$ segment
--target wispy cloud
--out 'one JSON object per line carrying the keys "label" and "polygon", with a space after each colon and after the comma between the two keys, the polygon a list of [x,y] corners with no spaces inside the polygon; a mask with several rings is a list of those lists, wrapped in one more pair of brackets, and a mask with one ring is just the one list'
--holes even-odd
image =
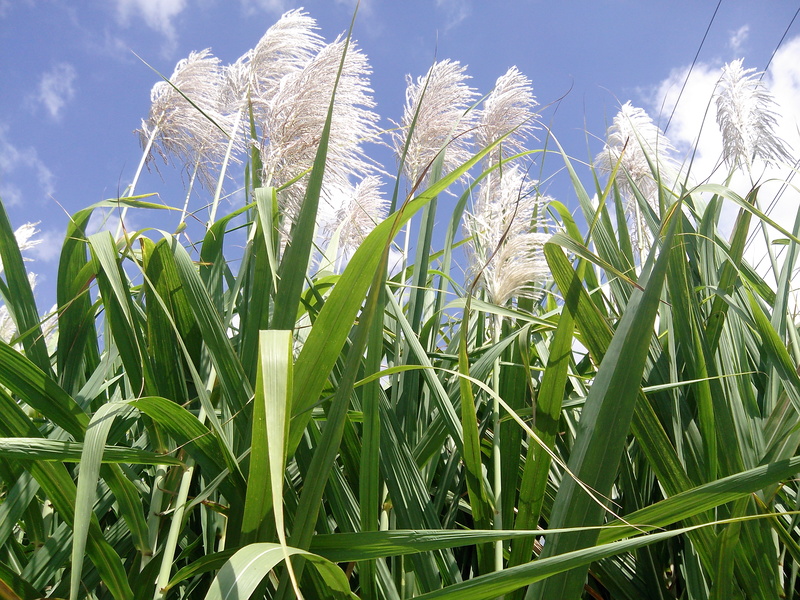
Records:
{"label": "wispy cloud", "polygon": [[246,12],[251,13],[259,11],[263,11],[278,15],[290,9],[292,3],[287,0],[241,0],[241,4]]}
{"label": "wispy cloud", "polygon": [[128,23],[133,15],[144,21],[147,26],[165,36],[165,53],[169,54],[174,48],[177,36],[173,21],[186,7],[187,0],[116,0],[118,20],[124,24]]}
{"label": "wispy cloud", "polygon": [[369,15],[373,12],[374,4],[373,0],[352,0],[335,0],[335,4],[344,6],[351,11],[355,10],[357,4],[358,5],[359,15]]}
{"label": "wispy cloud", "polygon": [[446,20],[445,31],[448,31],[454,28],[470,15],[471,11],[470,3],[466,0],[436,0],[436,7],[443,12]]}
{"label": "wispy cloud", "polygon": [[741,52],[746,41],[747,41],[749,34],[749,25],[744,25],[737,30],[732,32],[731,33],[728,43],[729,47],[737,54]]}
{"label": "wispy cloud", "polygon": [[24,193],[20,187],[15,181],[17,175],[21,170],[25,179],[38,181],[41,190],[42,196],[46,197],[54,193],[54,175],[39,157],[35,149],[31,147],[21,148],[15,145],[8,139],[8,127],[0,123],[0,195],[7,206],[20,205],[24,199]]}
{"label": "wispy cloud", "polygon": [[30,253],[35,260],[45,262],[51,262],[59,257],[63,241],[63,232],[55,229],[50,229],[38,233],[38,239],[39,243],[30,249]]}
{"label": "wispy cloud", "polygon": [[60,120],[62,110],[68,102],[75,97],[75,82],[78,73],[70,63],[59,63],[41,76],[35,100],[43,106],[54,120]]}

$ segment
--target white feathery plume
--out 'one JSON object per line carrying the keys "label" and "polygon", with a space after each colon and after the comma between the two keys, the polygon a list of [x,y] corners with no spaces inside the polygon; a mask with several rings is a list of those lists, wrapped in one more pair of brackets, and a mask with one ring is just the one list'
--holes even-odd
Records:
{"label": "white feathery plume", "polygon": [[229,113],[233,114],[234,134],[237,144],[243,143],[245,147],[251,142],[247,128],[239,129],[242,114],[246,112],[251,100],[255,101],[253,108],[256,122],[264,121],[258,107],[268,106],[278,90],[282,79],[291,73],[298,71],[308,64],[324,45],[324,41],[316,32],[316,21],[303,11],[299,9],[285,12],[276,23],[269,27],[256,46],[224,69],[226,84],[223,89],[222,102]]}
{"label": "white feathery plume", "polygon": [[[649,234],[636,197],[636,191],[643,196],[654,209],[658,210],[659,198],[659,185],[668,182],[670,186],[675,182],[679,169],[672,156],[674,148],[666,136],[643,109],[633,106],[630,102],[626,102],[614,118],[612,124],[608,129],[605,147],[595,158],[595,165],[599,171],[610,173],[620,163],[616,175],[616,183],[621,194],[627,201],[626,212],[633,222],[634,229],[631,233],[640,252],[649,246]],[[654,177],[654,168],[659,176]]]}
{"label": "white feathery plume", "polygon": [[511,67],[506,73],[497,79],[494,89],[488,95],[484,101],[475,137],[480,149],[484,149],[507,134],[510,134],[487,156],[487,163],[496,164],[501,158],[524,150],[525,141],[537,127],[534,110],[538,104],[535,98],[531,81],[515,67]]}
{"label": "white feathery plume", "polygon": [[777,104],[770,93],[762,84],[759,73],[754,69],[743,69],[742,58],[727,64],[723,67],[716,94],[717,120],[723,139],[723,159],[732,169],[743,165],[750,171],[753,161],[759,158],[767,163],[792,160],[785,143],[774,131],[777,126],[776,113],[772,110]]}
{"label": "white feathery plume", "polygon": [[[326,119],[345,45],[341,38],[326,46],[302,69],[290,73],[281,79],[278,89],[271,99],[253,98],[261,116],[262,137],[260,147],[263,166],[262,181],[277,187],[287,183],[312,167]],[[378,116],[371,110],[375,105],[368,79],[371,71],[366,55],[350,42],[345,56],[344,65],[336,90],[322,193],[332,186],[346,187],[350,177],[362,178],[376,169],[363,150],[363,143],[376,136]],[[308,177],[304,176],[284,191],[281,198],[284,215],[284,229],[288,231],[302,204]]]}
{"label": "white feathery plume", "polygon": [[[233,64],[225,68],[226,84],[223,88],[222,102],[232,117],[232,131],[222,169],[226,169],[228,158],[241,148],[247,148],[251,142],[246,127],[240,134],[240,123],[252,99],[257,98],[263,106],[275,95],[282,78],[306,65],[323,45],[322,39],[316,32],[316,21],[301,10],[293,10],[283,14],[279,20],[267,30],[254,48],[246,53]],[[209,223],[214,220],[221,191],[220,179],[210,212]]]}
{"label": "white feathery plume", "polygon": [[[476,99],[477,93],[465,83],[467,79],[466,68],[456,61],[444,60],[433,64],[426,75],[414,81],[407,75],[406,100],[403,117],[392,137],[395,154],[400,160],[407,145],[403,168],[410,181],[415,184],[424,174],[438,154],[444,149],[444,172],[450,171],[464,162],[471,156],[471,132],[475,125],[475,113],[469,109]],[[415,118],[414,129],[408,137]]]}
{"label": "white feathery plume", "polygon": [[171,156],[180,161],[187,170],[192,171],[196,168],[202,183],[209,188],[217,178],[216,168],[220,165],[226,150],[231,129],[231,116],[224,111],[221,101],[225,79],[219,60],[207,49],[200,52],[193,52],[186,58],[178,62],[169,81],[158,81],[151,90],[151,106],[148,118],[142,122],[140,137],[148,161],[152,156],[150,148],[154,148],[168,164]]}
{"label": "white feathery plume", "polygon": [[16,325],[6,305],[0,305],[0,339],[8,344],[16,334]]}
{"label": "white feathery plume", "polygon": [[321,200],[318,216],[318,225],[325,242],[329,242],[337,232],[340,246],[353,249],[359,246],[376,225],[386,218],[388,207],[387,199],[381,193],[382,180],[375,176],[367,176],[355,186],[348,184],[344,187],[331,187]]}
{"label": "white feathery plume", "polygon": [[[16,243],[21,253],[22,252],[34,247],[43,241],[40,239],[32,239],[32,237],[40,232],[36,227],[40,222],[27,222],[16,229],[14,233]],[[3,267],[2,260],[0,260],[0,272],[3,272]],[[23,260],[32,260],[27,258],[23,257]]]}
{"label": "white feathery plume", "polygon": [[658,204],[658,183],[653,174],[653,169],[675,171],[675,163],[669,154],[675,150],[668,139],[645,111],[626,102],[620,109],[607,131],[606,143],[602,152],[595,158],[595,166],[609,174],[621,160],[621,164],[616,176],[616,182],[623,196],[635,201],[633,185],[656,208]]}
{"label": "white feathery plume", "polygon": [[226,69],[227,80],[226,97],[231,104],[232,111],[237,111],[246,106],[249,96],[267,103],[272,98],[278,89],[281,79],[290,73],[302,69],[325,45],[320,35],[316,33],[317,27],[316,21],[301,9],[285,12],[278,21],[268,29],[254,48],[246,53]]}
{"label": "white feathery plume", "polygon": [[469,268],[468,279],[477,280],[479,287],[484,289],[490,301],[501,306],[513,297],[537,297],[538,285],[549,277],[549,270],[543,252],[543,245],[552,235],[537,230],[544,227],[543,210],[547,200],[536,195],[535,182],[528,180],[524,172],[516,166],[502,170],[502,176],[480,187],[474,211],[466,214],[464,223],[465,235],[471,238],[468,248]]}
{"label": "white feathery plume", "polygon": [[[0,339],[5,342],[8,343],[16,336],[18,332],[15,320],[8,308],[5,304],[0,305]],[[32,291],[35,289],[37,281],[37,274],[28,271],[27,276],[30,287]],[[48,334],[53,335],[51,328],[48,328]]]}

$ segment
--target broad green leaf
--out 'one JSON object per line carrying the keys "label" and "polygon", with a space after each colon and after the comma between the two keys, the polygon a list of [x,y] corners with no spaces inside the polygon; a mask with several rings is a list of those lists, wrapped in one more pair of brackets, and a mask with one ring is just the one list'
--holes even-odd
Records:
{"label": "broad green leaf", "polygon": [[5,280],[5,285],[0,286],[6,305],[16,325],[17,333],[24,348],[26,356],[49,377],[53,377],[49,356],[40,324],[40,317],[21,253],[3,203],[0,201],[0,263]]}
{"label": "broad green leaf", "polygon": [[[667,270],[677,218],[673,219],[660,253],[654,248],[640,278],[643,291],[635,290],[620,322],[595,378],[582,412],[579,431],[567,465],[572,473],[587,486],[605,496],[610,494],[623,445],[628,434],[637,398],[642,387],[642,374],[650,345],[651,333],[661,298],[661,290]],[[576,527],[599,525],[602,521],[605,508],[572,478],[563,478],[547,525],[553,527]],[[526,598],[578,597],[586,574],[582,569],[554,577],[530,589]],[[542,558],[553,557],[566,552],[591,546],[596,542],[597,532],[589,532],[556,536],[546,544]],[[680,204],[673,207],[680,214]]]}
{"label": "broad green leaf", "polygon": [[342,570],[336,565],[312,553],[295,548],[284,549],[280,544],[258,543],[246,546],[237,551],[222,567],[212,583],[204,600],[247,600],[268,573],[284,560],[287,553],[291,556],[302,556],[311,565],[316,568],[327,586],[326,593],[328,598],[357,598],[350,591],[348,582]]}
{"label": "broad green leaf", "polygon": [[[31,461],[28,470],[37,482],[59,516],[71,529],[74,525],[77,490],[71,476],[62,464],[46,461]],[[86,553],[92,561],[115,600],[132,600],[132,592],[125,573],[120,556],[105,539],[95,516],[91,515],[88,530]],[[0,435],[11,437],[35,437],[40,434],[38,430],[11,397],[4,391],[0,390],[0,412],[4,415],[0,422]]]}
{"label": "broad green leaf", "polygon": [[125,402],[105,404],[95,413],[88,427],[80,463],[81,467],[78,478],[73,529],[72,568],[70,579],[70,600],[77,600],[80,586],[84,552],[90,524],[92,520],[97,486],[105,443],[112,424],[116,417],[124,417],[131,411],[131,407]]}
{"label": "broad green leaf", "polygon": [[24,356],[4,342],[0,341],[0,384],[6,387],[30,406],[43,414],[78,440],[82,440],[90,419],[76,402],[50,377]]}
{"label": "broad green leaf", "polygon": [[[17,460],[30,460],[78,463],[84,450],[84,443],[40,438],[0,438],[0,455]],[[133,447],[105,446],[102,453],[102,463],[146,464],[151,465],[166,464],[178,466],[184,465],[179,459],[171,456],[148,451]]]}

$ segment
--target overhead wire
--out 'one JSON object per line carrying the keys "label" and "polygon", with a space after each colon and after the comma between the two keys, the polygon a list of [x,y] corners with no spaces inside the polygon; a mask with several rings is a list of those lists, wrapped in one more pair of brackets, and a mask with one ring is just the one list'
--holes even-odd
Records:
{"label": "overhead wire", "polygon": [[689,78],[698,59],[700,53],[707,38],[709,32],[716,17],[723,0],[719,0],[706,29],[700,44],[688,71],[671,113],[664,130],[665,135],[667,131],[674,115],[681,97],[688,83]]}

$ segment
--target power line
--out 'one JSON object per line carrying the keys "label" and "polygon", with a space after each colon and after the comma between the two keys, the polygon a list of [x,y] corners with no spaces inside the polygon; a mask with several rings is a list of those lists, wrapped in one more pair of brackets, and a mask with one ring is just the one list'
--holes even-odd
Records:
{"label": "power line", "polygon": [[664,129],[664,133],[666,134],[681,97],[688,83],[688,80],[696,63],[702,48],[705,42],[711,27],[714,21],[723,0],[719,0],[717,5],[701,41],[700,45],[691,64],[678,96],[674,105],[668,121]]}
{"label": "power line", "polygon": [[784,32],[775,49],[772,53],[765,67],[762,72],[761,77],[762,77],[769,67],[772,61],[785,39],[792,25],[800,12],[800,6],[795,13],[789,24]]}

